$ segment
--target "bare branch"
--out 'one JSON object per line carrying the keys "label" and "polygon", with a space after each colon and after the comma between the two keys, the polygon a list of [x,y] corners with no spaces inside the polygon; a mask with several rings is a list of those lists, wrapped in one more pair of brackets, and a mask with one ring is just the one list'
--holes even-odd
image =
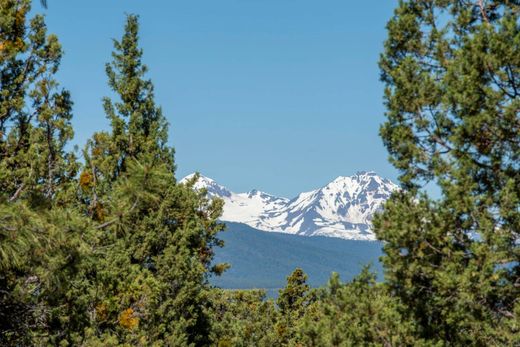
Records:
{"label": "bare branch", "polygon": [[478,5],[480,9],[481,14],[483,18],[486,23],[489,23],[489,19],[487,15],[485,6],[484,1],[485,0],[478,0]]}
{"label": "bare branch", "polygon": [[26,184],[22,183],[13,195],[9,198],[9,202],[13,202],[14,201],[18,198]]}

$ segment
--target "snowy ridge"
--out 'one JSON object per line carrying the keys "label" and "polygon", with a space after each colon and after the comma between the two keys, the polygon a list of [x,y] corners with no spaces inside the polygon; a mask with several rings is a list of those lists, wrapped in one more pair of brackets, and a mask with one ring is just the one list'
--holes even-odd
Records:
{"label": "snowy ridge", "polygon": [[[308,236],[326,236],[357,240],[376,240],[371,228],[371,222],[374,215],[395,190],[400,189],[397,185],[379,176],[374,172],[359,172],[352,176],[341,176],[321,188],[309,192],[305,192],[292,199],[278,197],[255,190],[245,193],[234,193],[209,178],[201,176],[195,184],[196,189],[206,188],[210,197],[218,197],[224,200],[224,212],[221,220],[226,221],[243,223],[260,230],[267,231],[275,231]],[[181,183],[193,177],[193,174],[182,179]]]}

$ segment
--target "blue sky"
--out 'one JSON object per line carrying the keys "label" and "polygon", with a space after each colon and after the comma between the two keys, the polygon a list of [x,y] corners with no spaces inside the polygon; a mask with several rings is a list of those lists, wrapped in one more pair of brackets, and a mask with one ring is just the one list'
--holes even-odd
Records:
{"label": "blue sky", "polygon": [[[386,34],[385,25],[398,1],[298,0],[208,0],[188,1],[166,0],[96,0],[80,1],[48,0],[49,8],[45,10],[49,31],[58,34],[65,51],[59,78],[63,86],[71,90],[75,105],[75,143],[82,147],[92,132],[109,128],[101,104],[101,98],[109,93],[103,67],[110,59],[112,39],[121,37],[126,12],[139,14],[141,19],[141,45],[156,91],[156,98],[170,124],[170,142],[176,148],[177,176],[182,177],[196,170],[237,192],[256,189],[291,198],[299,192],[320,187],[339,175],[349,175],[362,170],[372,170],[395,181],[397,173],[387,161],[387,153],[378,135],[379,125],[384,121],[383,86],[379,81],[378,61]],[[37,3],[34,10],[41,11]]]}

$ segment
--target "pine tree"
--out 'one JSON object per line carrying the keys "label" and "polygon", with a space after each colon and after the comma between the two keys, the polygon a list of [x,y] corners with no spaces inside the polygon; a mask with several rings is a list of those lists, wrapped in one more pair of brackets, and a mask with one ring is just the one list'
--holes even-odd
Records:
{"label": "pine tree", "polygon": [[65,145],[73,137],[73,131],[70,123],[72,102],[68,91],[61,90],[53,77],[57,72],[62,54],[61,47],[55,35],[47,36],[45,23],[42,16],[35,16],[27,26],[26,17],[30,7],[30,1],[12,1],[4,0],[1,7],[2,15],[0,40],[1,44],[0,54],[2,75],[2,92],[0,96],[0,153],[2,160],[0,164],[1,192],[10,202],[29,195],[36,199],[42,198],[48,200],[56,199],[62,192],[67,182],[72,182],[78,168],[74,155],[65,151]]}
{"label": "pine tree", "polygon": [[[381,128],[381,135],[390,154],[390,160],[401,173],[400,179],[403,189],[386,204],[384,212],[375,222],[377,236],[385,242],[383,260],[388,284],[407,307],[407,313],[419,322],[421,337],[462,345],[514,344],[518,342],[520,312],[520,250],[519,246],[520,216],[520,4],[516,1],[460,1],[402,0],[388,24],[388,37],[380,63],[385,90],[387,120]],[[422,192],[426,184],[439,186],[440,198],[434,201]]]}
{"label": "pine tree", "polygon": [[30,1],[0,0],[0,79],[1,83],[0,100],[0,307],[0,344],[5,345],[33,345],[42,343],[54,334],[54,329],[62,329],[66,319],[72,315],[67,297],[71,279],[86,253],[81,238],[89,223],[69,205],[74,200],[75,178],[78,167],[74,154],[65,149],[67,142],[72,138],[71,111],[72,104],[68,91],[61,89],[54,77],[59,67],[62,51],[56,36],[48,34],[42,15],[29,19]]}

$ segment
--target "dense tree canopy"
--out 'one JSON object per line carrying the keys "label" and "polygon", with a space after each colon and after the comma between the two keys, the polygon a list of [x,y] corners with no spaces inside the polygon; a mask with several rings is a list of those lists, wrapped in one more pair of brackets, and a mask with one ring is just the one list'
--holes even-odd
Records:
{"label": "dense tree canopy", "polygon": [[2,345],[27,345],[115,345],[119,344],[208,345],[211,327],[207,312],[210,274],[219,274],[226,268],[225,264],[212,264],[212,247],[222,245],[215,235],[224,227],[217,221],[223,204],[218,200],[208,201],[204,193],[192,190],[192,182],[185,185],[176,183],[173,149],[167,145],[167,125],[160,108],[155,105],[152,82],[144,78],[147,68],[141,63],[142,52],[138,45],[138,18],[129,15],[122,41],[114,41],[113,61],[106,67],[109,85],[120,100],[104,99],[105,110],[111,123],[111,131],[95,133],[83,152],[85,160],[83,165],[64,147],[73,136],[70,94],[65,90],[61,90],[53,77],[57,71],[62,54],[57,38],[47,34],[43,16],[37,16],[29,20],[30,1],[1,0],[1,30],[0,159],[1,194],[0,199],[0,268],[0,324]]}
{"label": "dense tree canopy", "polygon": [[[197,176],[182,184],[175,179],[174,149],[168,145],[168,125],[160,107],[155,104],[153,82],[148,79],[139,42],[138,16],[128,15],[121,40],[114,41],[112,59],[105,68],[113,98],[103,98],[103,106],[111,128],[93,134],[83,149],[81,161],[68,145],[73,138],[71,94],[55,80],[63,53],[56,35],[49,35],[42,15],[29,18],[31,0],[0,0],[0,346],[457,346],[520,345],[520,5],[519,1],[401,0],[388,24],[388,35],[380,64],[385,89],[386,119],[380,134],[400,175],[402,189],[394,194],[374,223],[377,237],[384,242],[385,281],[379,283],[368,268],[352,281],[344,284],[335,273],[324,288],[310,288],[303,269],[294,270],[274,301],[261,290],[224,290],[210,286],[209,277],[222,274],[230,265],[213,263],[214,247],[220,247],[222,201],[194,188]],[[428,197],[425,187],[438,186],[439,198]]]}

